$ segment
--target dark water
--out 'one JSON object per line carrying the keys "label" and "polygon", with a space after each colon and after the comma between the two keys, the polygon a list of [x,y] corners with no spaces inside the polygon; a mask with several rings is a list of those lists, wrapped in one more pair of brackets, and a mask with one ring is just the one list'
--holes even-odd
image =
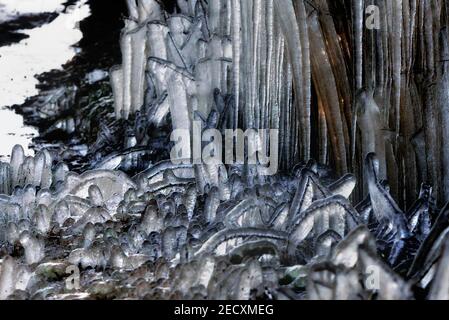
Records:
{"label": "dark water", "polygon": [[79,28],[79,22],[90,15],[90,7],[86,0],[76,0],[72,6],[64,7],[65,0],[37,1],[26,0],[22,1],[0,0],[2,25],[4,29],[8,30],[22,39],[13,43],[3,36],[3,45],[0,49],[0,122],[0,157],[7,160],[10,151],[15,144],[21,144],[29,155],[34,153],[29,147],[33,137],[37,135],[38,131],[32,127],[24,125],[23,118],[7,107],[24,103],[27,99],[40,93],[37,87],[39,82],[35,76],[48,71],[61,68],[64,64],[75,56],[79,50],[74,46],[82,39],[83,35]]}

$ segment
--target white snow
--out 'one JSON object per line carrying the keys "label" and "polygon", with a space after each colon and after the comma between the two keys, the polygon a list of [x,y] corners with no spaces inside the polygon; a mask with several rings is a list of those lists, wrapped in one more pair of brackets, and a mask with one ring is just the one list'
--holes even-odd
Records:
{"label": "white snow", "polygon": [[[24,126],[22,117],[4,107],[24,103],[27,98],[38,94],[36,87],[38,82],[35,76],[55,69],[60,69],[64,64],[75,56],[77,50],[73,46],[82,39],[82,33],[78,27],[78,23],[90,15],[90,10],[87,0],[81,0],[61,14],[52,22],[31,30],[22,30],[30,37],[17,43],[0,48],[0,158],[8,156],[14,144],[22,144],[27,154],[32,155],[32,150],[27,150],[32,136],[37,134],[37,130],[33,128]],[[0,9],[7,15],[16,12],[21,14],[57,11],[61,11],[61,6],[66,0],[0,0]]]}

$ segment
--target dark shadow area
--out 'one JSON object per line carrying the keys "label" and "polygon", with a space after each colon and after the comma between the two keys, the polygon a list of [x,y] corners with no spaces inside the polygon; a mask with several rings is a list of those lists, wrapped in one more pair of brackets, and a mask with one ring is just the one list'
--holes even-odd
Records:
{"label": "dark shadow area", "polygon": [[33,29],[42,25],[52,22],[58,15],[57,13],[41,13],[43,14],[31,15],[26,15],[20,16],[15,19],[5,22],[0,22],[0,47],[10,45],[19,42],[24,39],[28,38],[28,35],[18,31],[23,30]]}

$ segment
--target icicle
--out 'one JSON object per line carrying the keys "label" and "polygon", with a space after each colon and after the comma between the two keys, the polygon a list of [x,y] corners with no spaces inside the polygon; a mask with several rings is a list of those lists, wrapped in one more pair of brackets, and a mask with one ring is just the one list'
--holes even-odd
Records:
{"label": "icicle", "polygon": [[392,1],[393,5],[393,17],[392,15],[393,23],[392,27],[393,29],[392,37],[393,49],[393,71],[393,100],[392,104],[394,109],[395,119],[395,128],[397,135],[400,130],[400,116],[401,82],[402,60],[401,42],[403,34],[402,4],[402,0],[396,0]]}
{"label": "icicle", "polygon": [[168,59],[178,67],[187,69],[188,67],[185,62],[185,58],[182,53],[182,49],[186,42],[188,38],[188,32],[191,26],[191,21],[187,17],[181,16],[171,16],[167,21],[170,31],[168,34],[167,41]]}
{"label": "icicle", "polygon": [[44,205],[40,205],[35,213],[34,219],[35,221],[34,223],[36,227],[37,231],[44,235],[49,231],[51,223],[51,213],[48,208]]}
{"label": "icicle", "polygon": [[[192,126],[191,121],[191,112],[194,111],[190,108],[189,95],[189,87],[188,89],[190,79],[188,79],[179,73],[174,72],[169,79],[168,86],[168,96],[170,103],[170,108],[172,119],[173,130],[180,129],[187,130],[189,133]],[[191,150],[190,145],[190,140],[187,136],[182,139],[183,150]],[[182,159],[190,159],[191,155],[190,153],[182,155]]]}
{"label": "icicle", "polygon": [[11,189],[12,189],[18,185],[19,185],[19,170],[25,158],[24,153],[23,147],[20,145],[15,145],[13,148],[11,155],[10,165],[11,169]]}
{"label": "icicle", "polygon": [[158,20],[162,18],[162,14],[161,7],[159,2],[155,0],[138,0],[138,9],[137,7],[138,15],[138,19],[140,23],[145,23],[143,22],[149,21]]}
{"label": "icicle", "polygon": [[26,290],[30,280],[32,277],[32,272],[26,267],[20,264],[13,258],[7,255],[3,260],[0,271],[0,300],[6,300],[16,290]]}
{"label": "icicle", "polygon": [[[439,108],[441,123],[441,137],[442,141],[448,141],[449,137],[449,47],[448,38],[449,36],[448,31],[445,27],[440,33],[441,49],[441,57],[442,71],[436,91],[437,97],[437,103]],[[443,175],[442,179],[443,183],[444,201],[445,202],[449,201],[449,148],[445,145],[442,149],[442,167]]]}
{"label": "icicle", "polygon": [[[301,160],[309,160],[311,156],[311,144],[310,137],[311,105],[311,74],[310,43],[307,20],[307,14],[304,3],[303,1],[294,2],[297,16],[297,22],[299,26],[301,45],[303,76],[301,83],[303,87],[303,106],[306,110],[304,111],[305,115],[306,121],[305,125],[301,119],[300,123],[301,126],[306,126],[301,133],[310,136],[304,140],[306,140],[305,144],[307,149],[306,151],[298,150],[303,153]],[[298,146],[297,139],[295,139],[295,145]],[[299,135],[301,129],[296,131]],[[301,112],[299,112],[299,117],[301,118]],[[301,135],[298,139],[302,139]]]}
{"label": "icicle", "polygon": [[45,163],[45,155],[41,152],[40,152],[35,156],[34,160],[34,164],[33,183],[31,183],[35,186],[40,186],[42,174]]}
{"label": "icicle", "polygon": [[222,14],[222,8],[224,1],[211,1],[208,6],[208,25],[212,34],[221,34],[221,22],[220,20],[224,18]]}
{"label": "icicle", "polygon": [[123,81],[123,89],[124,87],[123,96],[123,108],[120,116],[127,120],[131,112],[132,104],[132,94],[131,90],[132,84],[132,59],[133,55],[132,50],[132,37],[129,31],[131,28],[132,22],[128,21],[125,21],[126,27],[122,33],[120,43],[122,55]]}
{"label": "icicle", "polygon": [[116,118],[120,119],[122,115],[122,111],[124,107],[124,83],[123,70],[121,65],[117,66],[111,68],[109,73],[110,75],[110,81],[112,89],[114,100],[114,106]]}
{"label": "icicle", "polygon": [[24,187],[28,185],[32,185],[34,177],[34,158],[32,157],[26,157],[20,167],[18,177],[18,185]]}
{"label": "icicle", "polygon": [[186,14],[186,15],[190,13],[189,0],[176,0],[177,4],[180,9],[182,14]]}
{"label": "icicle", "polygon": [[207,223],[212,224],[215,220],[217,212],[217,210],[220,204],[219,192],[218,188],[214,187],[213,187],[209,193],[206,199],[205,206],[205,218],[207,222]]}
{"label": "icicle", "polygon": [[69,172],[69,170],[68,166],[64,163],[60,163],[56,165],[53,176],[53,179],[52,179],[54,183],[63,182]]}
{"label": "icicle", "polygon": [[20,244],[24,247],[25,251],[25,258],[28,265],[31,265],[40,262],[44,257],[44,243],[43,239],[35,237],[36,236],[31,235],[28,231],[24,231],[20,236]]}
{"label": "icicle", "polygon": [[213,105],[213,91],[217,84],[216,78],[220,75],[216,73],[214,75],[213,67],[216,62],[209,59],[205,60],[199,61],[198,65],[196,66],[195,73],[196,95],[198,103],[198,110],[202,115],[207,116],[210,112]]}
{"label": "icicle", "polygon": [[0,165],[0,194],[4,194],[9,195],[11,191],[10,187],[11,183],[11,168],[10,164],[1,162]]}
{"label": "icicle", "polygon": [[164,23],[157,21],[152,22],[147,24],[148,33],[147,31],[147,42],[148,56],[158,58],[164,60],[168,60],[167,47],[167,37],[169,32],[169,28]]}
{"label": "icicle", "polygon": [[328,158],[329,141],[328,135],[329,135],[327,126],[325,110],[321,101],[318,102],[319,131],[319,139],[320,145],[319,158],[318,158],[320,163],[326,163]]}
{"label": "icicle", "polygon": [[259,124],[260,117],[259,116],[260,109],[259,102],[258,80],[259,74],[259,66],[257,62],[261,60],[260,57],[260,41],[261,34],[260,34],[262,15],[262,1],[266,0],[253,0],[253,17],[252,44],[251,65],[252,71],[251,69],[250,91],[250,95],[249,100],[250,104],[249,108],[252,110],[254,117],[253,125],[250,124],[249,128],[262,128]]}
{"label": "icicle", "polygon": [[357,90],[362,88],[363,82],[363,37],[364,15],[364,0],[354,0],[353,3],[352,13],[353,15],[353,35],[355,52],[354,56],[355,66],[355,86]]}
{"label": "icicle", "polygon": [[305,212],[312,203],[313,197],[313,182],[311,178],[310,173],[303,169],[301,176],[298,187],[289,210],[289,222],[290,222],[297,218]]}
{"label": "icicle", "polygon": [[143,105],[144,100],[145,84],[145,72],[147,59],[146,50],[146,43],[147,27],[143,25],[132,31],[128,34],[131,38],[132,65],[131,70],[131,106],[130,113],[133,114],[137,111],[140,110]]}
{"label": "icicle", "polygon": [[45,150],[42,150],[43,155],[44,163],[40,180],[41,181],[40,185],[41,189],[49,189],[51,186],[53,182],[53,176],[52,172],[53,160],[52,156],[48,150],[44,149]]}
{"label": "icicle", "polygon": [[240,0],[232,0],[232,30],[233,52],[233,87],[234,99],[235,103],[234,120],[234,129],[240,128],[239,127],[240,97],[240,92],[241,90],[240,85],[241,69],[240,71],[241,61],[241,11]]}
{"label": "icicle", "polygon": [[287,46],[293,70],[296,99],[296,109],[298,113],[300,128],[300,145],[301,159],[307,161],[310,157],[310,136],[311,132],[310,123],[310,105],[305,105],[304,92],[305,73],[303,63],[303,49],[301,45],[301,37],[297,19],[292,2],[288,0],[281,0],[279,1],[274,1],[278,19],[281,25],[287,42]]}
{"label": "icicle", "polygon": [[379,170],[379,179],[386,179],[386,156],[384,134],[380,110],[373,97],[374,91],[361,91],[356,98],[356,108],[358,123],[362,138],[361,146],[363,159],[370,153],[376,153],[379,160],[380,167]]}
{"label": "icicle", "polygon": [[404,214],[400,209],[389,193],[383,188],[379,182],[379,161],[373,153],[367,155],[365,162],[365,167],[366,177],[368,184],[369,192],[373,208],[373,211],[378,221],[382,221],[387,220],[397,231],[397,237],[400,239],[404,239],[409,236],[409,232]]}
{"label": "icicle", "polygon": [[[274,35],[275,31],[274,22],[274,7],[273,0],[267,0],[266,3],[266,16],[265,20],[266,40],[266,60],[265,79],[261,79],[264,81],[264,88],[263,95],[264,103],[262,106],[261,118],[262,120],[262,128],[266,128],[279,129],[279,124],[272,125],[270,122],[270,112],[272,92],[274,85],[272,82],[273,78],[273,65],[275,64],[274,49],[275,42]],[[272,115],[279,121],[279,114]],[[273,113],[276,113],[276,110],[273,110]]]}
{"label": "icicle", "polygon": [[[346,172],[348,168],[346,153],[345,135],[344,124],[341,113],[340,106],[340,102],[335,78],[331,76],[333,73],[332,67],[326,53],[326,46],[320,28],[317,13],[314,12],[309,15],[308,22],[310,33],[310,43],[311,51],[320,53],[311,56],[313,77],[314,83],[320,99],[324,107],[327,120],[327,124],[331,139],[333,143],[333,150],[336,161],[336,169],[340,174]],[[321,79],[327,79],[325,82]]]}
{"label": "icicle", "polygon": [[137,21],[139,16],[138,7],[136,0],[126,0],[129,14],[131,19],[132,19],[135,21]]}

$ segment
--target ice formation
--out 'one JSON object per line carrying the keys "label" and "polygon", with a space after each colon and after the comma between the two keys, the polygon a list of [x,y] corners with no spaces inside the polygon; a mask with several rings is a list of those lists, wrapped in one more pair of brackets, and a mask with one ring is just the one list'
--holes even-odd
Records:
{"label": "ice formation", "polygon": [[[447,274],[449,219],[448,197],[447,104],[447,71],[449,7],[445,1],[391,0],[325,0],[303,1],[281,0],[178,0],[173,13],[157,0],[127,0],[129,12],[121,38],[122,65],[112,67],[109,76],[114,98],[98,102],[112,105],[86,152],[92,161],[80,174],[64,163],[64,156],[44,149],[32,157],[25,157],[21,146],[14,147],[11,161],[0,165],[0,238],[3,258],[0,270],[0,298],[63,299],[73,292],[65,286],[66,267],[74,266],[80,270],[79,298],[193,299],[412,299],[424,296],[430,299],[448,299]],[[279,129],[279,173],[268,176],[261,174],[258,164],[177,164],[167,158],[157,163],[146,160],[153,147],[165,150],[171,145],[154,133],[186,128],[189,147],[199,118],[202,122],[200,133],[208,129]],[[59,108],[72,104],[70,90],[52,92]],[[87,130],[90,117],[70,121],[73,131]],[[38,108],[51,108],[46,100]],[[369,25],[366,19],[379,19]]]}

